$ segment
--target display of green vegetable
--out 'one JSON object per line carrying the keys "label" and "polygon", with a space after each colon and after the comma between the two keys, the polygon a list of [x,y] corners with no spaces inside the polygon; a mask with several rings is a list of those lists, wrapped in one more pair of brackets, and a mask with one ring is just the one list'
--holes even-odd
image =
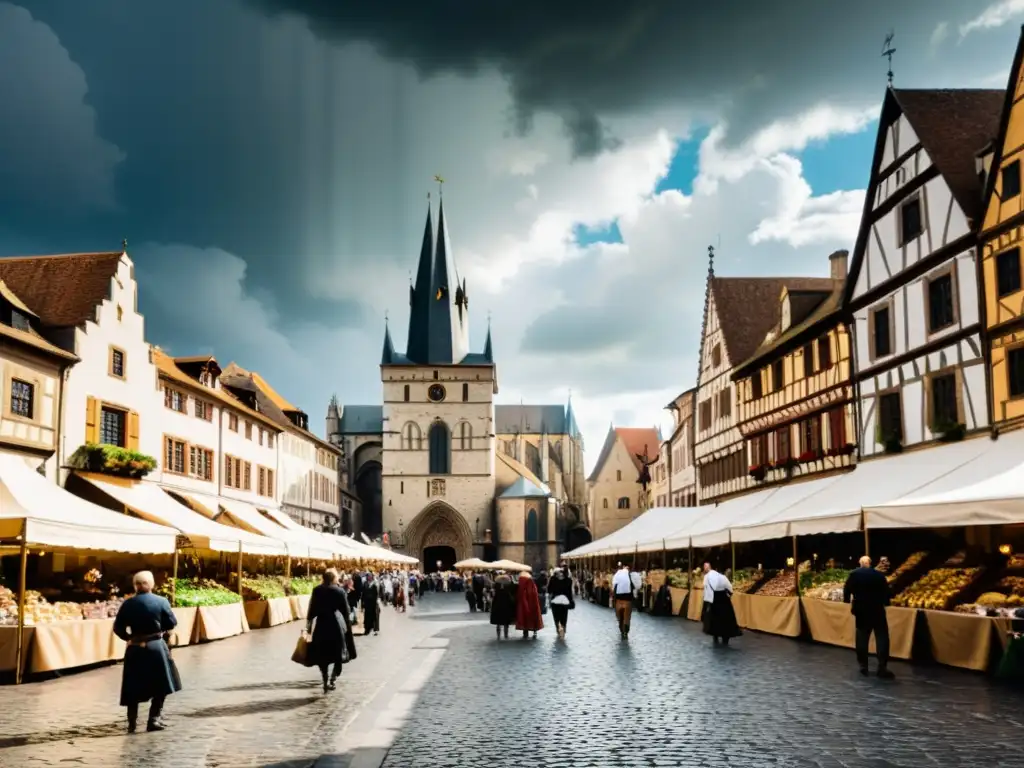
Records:
{"label": "display of green vegetable", "polygon": [[[174,581],[174,597],[175,605],[181,607],[199,607],[225,605],[241,602],[241,596],[215,581],[208,579],[193,579],[179,578]],[[170,599],[172,594],[171,589],[171,580],[167,580],[156,589],[157,593]]]}
{"label": "display of green vegetable", "polygon": [[290,592],[295,595],[306,595],[311,594],[313,588],[319,584],[321,580],[318,578],[292,577],[287,585]]}
{"label": "display of green vegetable", "polygon": [[802,591],[825,584],[840,583],[844,583],[849,575],[850,571],[845,569],[835,568],[812,572],[802,572],[800,575],[800,586]]}

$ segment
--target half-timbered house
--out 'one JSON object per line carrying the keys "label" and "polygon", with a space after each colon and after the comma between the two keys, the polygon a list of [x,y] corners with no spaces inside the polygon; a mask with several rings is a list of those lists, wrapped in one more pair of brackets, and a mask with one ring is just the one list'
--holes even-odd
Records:
{"label": "half-timbered house", "polygon": [[986,328],[987,352],[990,370],[990,398],[995,429],[1007,429],[1024,424],[1024,281],[1022,277],[1021,247],[1024,242],[1024,198],[1021,193],[1021,163],[1024,155],[1024,29],[1012,65],[996,140],[979,155],[977,167],[980,176],[985,179],[985,213],[979,235],[984,289],[983,315]]}
{"label": "half-timbered house", "polygon": [[830,285],[810,290],[783,288],[779,297],[779,321],[751,357],[737,366],[731,375],[737,389],[738,428],[746,443],[749,462],[748,474],[756,483],[769,484],[803,476],[836,471],[853,465],[855,425],[852,410],[852,360],[848,330],[841,316],[848,252],[838,251],[829,256],[831,272]]}
{"label": "half-timbered house", "polygon": [[734,365],[750,358],[780,318],[780,296],[784,288],[794,291],[830,291],[833,284],[829,279],[773,277],[769,278],[719,277],[709,268],[695,402],[696,418],[694,446],[697,480],[697,503],[704,505],[752,488],[755,481],[750,477],[747,447],[738,426],[735,384],[731,377]]}
{"label": "half-timbered house", "polygon": [[980,310],[976,234],[982,211],[982,186],[974,155],[995,136],[1004,92],[993,90],[910,90],[889,88],[884,98],[863,216],[852,259],[845,298],[846,312],[852,316],[860,456],[870,456],[936,441],[958,439],[989,424]]}

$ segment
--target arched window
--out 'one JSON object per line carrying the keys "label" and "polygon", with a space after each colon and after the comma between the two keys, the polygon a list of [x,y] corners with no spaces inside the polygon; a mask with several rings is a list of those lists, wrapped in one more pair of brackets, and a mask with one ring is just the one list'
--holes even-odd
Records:
{"label": "arched window", "polygon": [[608,498],[603,498],[602,503],[602,507],[606,509],[609,507]]}
{"label": "arched window", "polygon": [[472,446],[472,430],[471,426],[468,422],[462,421],[459,426],[460,450],[469,450]]}
{"label": "arched window", "polygon": [[402,448],[405,450],[417,450],[421,449],[421,441],[422,437],[420,428],[415,422],[407,422],[403,428],[402,435]]}
{"label": "arched window", "polygon": [[630,501],[629,497],[620,497],[618,500],[617,505],[619,509],[630,509]]}
{"label": "arched window", "polygon": [[539,532],[539,525],[537,511],[532,508],[528,513],[526,521],[526,525],[525,538],[527,542],[533,542],[538,541],[540,537]]}
{"label": "arched window", "polygon": [[449,474],[451,466],[450,458],[451,436],[447,425],[441,421],[437,421],[431,427],[429,433],[429,474]]}

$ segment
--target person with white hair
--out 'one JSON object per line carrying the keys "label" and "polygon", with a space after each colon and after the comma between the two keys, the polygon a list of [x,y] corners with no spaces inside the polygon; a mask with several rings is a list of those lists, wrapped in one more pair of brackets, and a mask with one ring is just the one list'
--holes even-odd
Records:
{"label": "person with white hair", "polygon": [[135,733],[140,702],[150,701],[147,731],[161,731],[167,727],[161,718],[165,697],[181,690],[180,676],[170,656],[167,635],[178,623],[167,599],[153,593],[155,579],[151,571],[142,571],[134,575],[135,595],[124,601],[118,610],[113,629],[115,635],[127,643],[123,666],[120,705],[127,707],[128,733]]}
{"label": "person with white hair", "polygon": [[874,634],[878,663],[877,676],[883,679],[891,679],[895,676],[888,669],[890,640],[886,609],[890,601],[890,591],[886,577],[872,566],[871,558],[866,555],[860,558],[859,567],[850,573],[844,587],[844,602],[852,603],[851,612],[855,619],[855,647],[861,674],[865,676],[869,675],[869,651],[870,637]]}

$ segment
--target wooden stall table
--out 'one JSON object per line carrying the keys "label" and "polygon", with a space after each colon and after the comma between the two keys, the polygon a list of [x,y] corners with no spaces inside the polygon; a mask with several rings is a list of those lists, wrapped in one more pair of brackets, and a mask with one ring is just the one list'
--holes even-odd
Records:
{"label": "wooden stall table", "polygon": [[698,589],[690,589],[686,617],[693,621],[700,621],[702,617],[703,603],[703,588]]}
{"label": "wooden stall table", "polygon": [[733,604],[740,627],[766,633],[798,638],[801,632],[800,600],[795,597],[778,597],[763,595],[752,595],[741,593],[733,593]]}
{"label": "wooden stall table", "polygon": [[213,606],[202,606],[198,608],[193,638],[193,642],[197,642],[217,640],[249,632],[250,630],[242,603],[238,602],[230,604]]}
{"label": "wooden stall table", "polygon": [[36,625],[31,651],[28,671],[33,674],[73,668],[116,660],[123,657],[125,644],[113,635],[114,619],[94,619],[63,621]]}
{"label": "wooden stall table", "polygon": [[669,591],[671,599],[671,607],[672,615],[675,616],[680,615],[684,605],[687,595],[687,590],[680,588],[670,586]]}
{"label": "wooden stall table", "polygon": [[267,628],[289,622],[293,620],[291,604],[288,597],[281,597],[267,600],[245,601],[244,610],[249,629]]}
{"label": "wooden stall table", "polygon": [[1000,636],[997,642],[1000,648],[1010,625],[1010,619],[986,617],[947,611],[922,610],[927,626],[933,659],[941,664],[978,671],[987,671],[993,651],[993,634]]}
{"label": "wooden stall table", "polygon": [[177,620],[177,624],[174,630],[172,630],[169,642],[171,647],[179,647],[189,645],[192,641],[198,609],[194,607],[174,607],[172,610]]}
{"label": "wooden stall table", "polygon": [[[17,659],[17,625],[5,625],[0,627],[0,672],[10,672],[15,670]],[[27,669],[35,627],[25,625],[23,635],[22,666],[23,671]]]}
{"label": "wooden stall table", "polygon": [[307,594],[303,595],[295,595],[288,597],[293,620],[301,620],[306,618],[308,613],[308,608],[311,596]]}
{"label": "wooden stall table", "polygon": [[[801,602],[810,635],[816,642],[855,649],[855,620],[847,603],[807,598],[801,598]],[[917,609],[890,607],[886,609],[890,636],[890,657],[909,661],[912,656]],[[876,653],[875,639],[872,634],[868,651],[872,654]]]}

